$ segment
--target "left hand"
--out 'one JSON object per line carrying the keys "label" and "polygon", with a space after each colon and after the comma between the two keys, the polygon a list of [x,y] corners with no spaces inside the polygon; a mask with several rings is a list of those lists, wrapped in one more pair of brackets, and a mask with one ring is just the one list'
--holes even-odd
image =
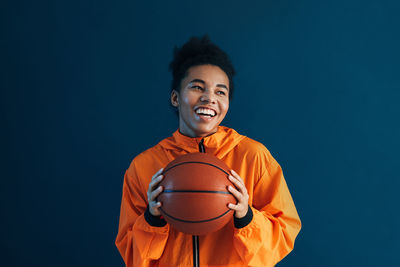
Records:
{"label": "left hand", "polygon": [[229,180],[234,184],[236,188],[232,187],[233,186],[228,186],[228,191],[232,193],[237,200],[237,204],[228,203],[228,207],[229,208],[235,211],[235,217],[238,218],[242,218],[247,214],[248,210],[248,202],[249,196],[243,180],[235,171],[231,170],[231,175],[229,175]]}

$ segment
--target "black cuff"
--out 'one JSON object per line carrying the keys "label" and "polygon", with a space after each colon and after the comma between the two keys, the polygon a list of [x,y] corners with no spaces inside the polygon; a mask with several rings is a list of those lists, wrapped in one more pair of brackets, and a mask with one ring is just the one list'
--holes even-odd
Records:
{"label": "black cuff", "polygon": [[144,216],[144,217],[148,224],[155,227],[162,227],[166,225],[168,223],[160,216],[155,216],[150,213],[148,205],[145,211]]}
{"label": "black cuff", "polygon": [[251,208],[252,207],[248,206],[248,211],[244,217],[240,218],[238,218],[234,217],[234,224],[235,228],[242,228],[246,226],[251,222],[253,217],[253,213]]}

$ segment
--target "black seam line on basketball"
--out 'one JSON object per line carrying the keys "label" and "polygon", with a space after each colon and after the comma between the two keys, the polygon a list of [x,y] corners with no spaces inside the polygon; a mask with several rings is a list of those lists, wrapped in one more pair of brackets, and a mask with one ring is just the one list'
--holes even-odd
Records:
{"label": "black seam line on basketball", "polygon": [[175,165],[174,165],[169,168],[165,170],[164,171],[164,175],[167,171],[171,170],[171,169],[184,164],[191,163],[195,163],[207,165],[212,166],[220,170],[226,174],[228,175],[230,174],[223,169],[213,164],[209,163],[202,162],[196,161],[188,161],[186,162],[179,163]]}
{"label": "black seam line on basketball", "polygon": [[225,191],[217,191],[201,190],[163,190],[162,193],[207,193],[224,194],[232,194],[232,193]]}
{"label": "black seam line on basketball", "polygon": [[161,208],[160,208],[163,213],[168,217],[169,217],[174,220],[187,223],[201,223],[210,221],[215,220],[221,217],[222,217],[228,213],[232,209],[228,209],[227,211],[220,215],[216,217],[209,219],[196,221],[192,221],[180,219],[172,216],[167,213]]}

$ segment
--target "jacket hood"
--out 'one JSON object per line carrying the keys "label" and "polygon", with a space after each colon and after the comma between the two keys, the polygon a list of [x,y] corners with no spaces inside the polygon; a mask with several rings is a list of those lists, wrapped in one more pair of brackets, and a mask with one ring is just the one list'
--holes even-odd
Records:
{"label": "jacket hood", "polygon": [[205,148],[206,153],[212,154],[218,157],[218,158],[222,158],[241,142],[246,136],[241,135],[234,130],[230,128],[223,126],[219,126],[217,132],[213,134],[206,137],[195,137],[195,138],[186,136],[180,133],[179,129],[174,132],[172,136],[165,139],[158,144],[165,149],[170,150],[177,150],[175,151],[190,153],[199,152],[199,144],[202,139],[204,139],[203,143]]}

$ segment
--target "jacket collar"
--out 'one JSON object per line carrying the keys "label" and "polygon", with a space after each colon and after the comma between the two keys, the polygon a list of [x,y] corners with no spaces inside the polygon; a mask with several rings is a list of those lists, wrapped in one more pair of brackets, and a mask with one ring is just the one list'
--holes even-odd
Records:
{"label": "jacket collar", "polygon": [[199,152],[199,144],[202,139],[204,139],[203,143],[206,151],[206,153],[210,153],[215,155],[220,158],[224,157],[227,153],[231,151],[245,136],[239,134],[234,130],[230,128],[223,126],[219,126],[217,132],[211,135],[204,137],[195,137],[195,138],[186,136],[179,132],[179,129],[174,132],[172,136],[163,140],[159,144],[166,149],[173,150],[178,150],[183,152],[190,153]]}

